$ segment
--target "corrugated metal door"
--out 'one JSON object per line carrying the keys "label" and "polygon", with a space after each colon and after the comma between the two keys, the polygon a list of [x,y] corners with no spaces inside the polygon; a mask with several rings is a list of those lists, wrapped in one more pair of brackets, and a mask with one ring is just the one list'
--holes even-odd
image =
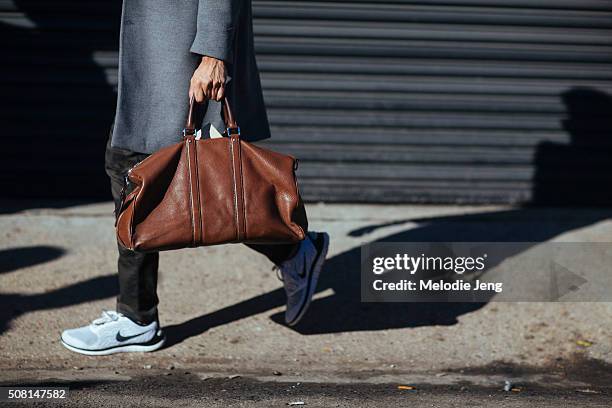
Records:
{"label": "corrugated metal door", "polygon": [[[307,200],[391,202],[612,202],[612,142],[612,2],[601,0],[510,0],[502,2],[479,0],[361,1],[267,1],[254,1],[256,46],[274,137],[267,146],[299,156],[301,188]],[[64,178],[76,196],[99,194],[104,177],[97,167],[114,104],[113,86],[116,78],[116,42],[119,5],[100,1],[80,2],[0,1],[4,34],[2,38],[3,136],[5,143],[0,178],[3,190],[14,191],[15,173],[22,182],[16,191],[26,195],[48,195],[52,186],[65,195]],[[94,179],[93,187],[82,186],[86,177]]]}

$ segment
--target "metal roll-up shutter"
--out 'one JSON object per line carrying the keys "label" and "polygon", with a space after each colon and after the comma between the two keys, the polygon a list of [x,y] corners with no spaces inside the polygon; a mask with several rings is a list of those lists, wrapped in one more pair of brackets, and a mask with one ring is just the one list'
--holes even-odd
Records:
{"label": "metal roll-up shutter", "polygon": [[502,2],[479,0],[364,1],[255,1],[256,49],[274,136],[269,146],[297,155],[301,160],[300,174],[303,193],[309,200],[392,202],[570,202],[612,202],[612,193],[601,186],[612,185],[611,123],[612,111],[612,2],[593,0],[512,0]]}
{"label": "metal roll-up shutter", "polygon": [[[307,201],[424,202],[501,203],[530,201],[612,203],[612,141],[612,2],[604,0],[511,0],[503,2],[479,0],[358,1],[294,1],[254,0],[256,50],[274,138],[264,143],[269,147],[298,156],[301,188]],[[2,111],[3,146],[0,167],[0,188],[9,195],[48,197],[107,197],[107,183],[103,171],[103,149],[114,108],[120,2],[86,1],[0,0]]]}

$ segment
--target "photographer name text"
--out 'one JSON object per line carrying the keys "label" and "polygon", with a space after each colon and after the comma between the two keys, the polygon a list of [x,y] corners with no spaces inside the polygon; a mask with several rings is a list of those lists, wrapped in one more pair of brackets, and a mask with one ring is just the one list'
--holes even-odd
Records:
{"label": "photographer name text", "polygon": [[375,280],[373,283],[373,289],[376,291],[493,291],[499,294],[503,289],[503,283],[499,282],[484,282],[477,280],[473,283],[460,280],[452,282],[447,282],[440,280],[421,280],[417,282],[403,279],[395,282],[386,282],[382,280]]}

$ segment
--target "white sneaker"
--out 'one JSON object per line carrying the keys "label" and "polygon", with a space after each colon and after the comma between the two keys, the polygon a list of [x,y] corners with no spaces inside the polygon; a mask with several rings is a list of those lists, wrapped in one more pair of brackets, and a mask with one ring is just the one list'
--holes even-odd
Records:
{"label": "white sneaker", "polygon": [[146,326],[138,324],[121,314],[114,311],[103,311],[101,317],[93,321],[90,325],[78,328],[66,330],[61,334],[61,342],[64,347],[75,352],[88,355],[105,355],[122,352],[148,352],[156,350],[163,346],[165,338],[156,320]]}
{"label": "white sneaker", "polygon": [[329,235],[325,233],[308,232],[306,239],[302,241],[296,254],[290,259],[281,264],[279,268],[284,285],[287,297],[287,306],[285,316],[286,323],[290,326],[296,325],[302,318],[305,314],[311,302],[312,297],[316,289],[317,282],[329,247]]}

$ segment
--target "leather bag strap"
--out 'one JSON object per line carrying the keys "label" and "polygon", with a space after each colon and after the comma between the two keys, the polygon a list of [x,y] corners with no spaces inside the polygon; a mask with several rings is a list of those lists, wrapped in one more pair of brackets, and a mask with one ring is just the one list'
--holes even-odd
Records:
{"label": "leather bag strap", "polygon": [[[225,96],[222,101],[222,109],[223,117],[226,128],[226,132],[228,136],[235,134],[240,135],[240,129],[235,119],[227,98]],[[190,135],[194,135],[196,131],[194,119],[195,105],[199,102],[196,102],[194,97],[190,97],[189,106],[187,118],[184,130],[183,132],[184,136]]]}

